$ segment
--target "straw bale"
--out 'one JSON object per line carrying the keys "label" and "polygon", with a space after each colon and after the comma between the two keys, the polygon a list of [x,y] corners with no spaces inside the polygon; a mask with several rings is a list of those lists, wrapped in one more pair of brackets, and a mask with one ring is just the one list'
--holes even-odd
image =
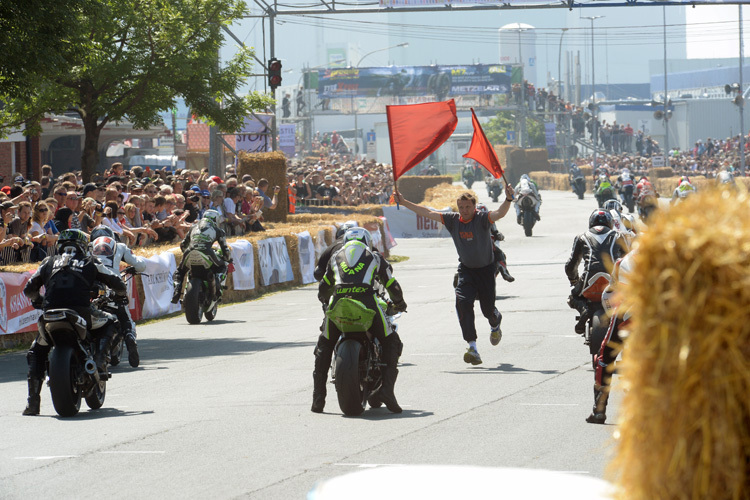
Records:
{"label": "straw bale", "polygon": [[282,152],[258,153],[250,153],[239,151],[238,156],[238,177],[242,178],[245,174],[251,175],[256,182],[263,178],[269,180],[269,187],[266,194],[272,198],[274,186],[279,186],[281,190],[278,195],[278,203],[276,208],[272,210],[263,210],[263,219],[267,222],[286,222],[288,207],[286,168],[286,158]]}
{"label": "straw bale", "polygon": [[617,498],[635,500],[670,499],[750,499],[750,324],[750,217],[750,198],[745,188],[734,192],[708,189],[689,198],[667,211],[657,212],[640,238],[628,289],[620,291],[633,314],[633,323],[626,344],[622,370],[625,393],[620,414],[619,442],[616,457],[609,468],[618,488]]}
{"label": "straw bale", "polygon": [[551,190],[570,190],[569,176],[565,174],[534,171],[529,173],[530,178],[535,181],[540,189]]}
{"label": "straw bale", "polygon": [[475,197],[478,195],[473,190],[467,189],[462,185],[442,184],[429,189],[425,193],[425,198],[422,204],[439,210],[445,208],[449,208],[454,211],[457,211],[457,199],[464,193],[470,193]]}
{"label": "straw bale", "polygon": [[593,174],[593,170],[592,166],[588,165],[582,165],[584,166],[579,166],[579,168],[583,175],[587,177],[591,177]]}
{"label": "straw bale", "polygon": [[648,171],[648,175],[651,180],[658,179],[656,178],[672,177],[675,175],[671,167],[657,167],[655,168],[650,168]]}
{"label": "straw bale", "polygon": [[398,190],[410,201],[417,203],[421,203],[424,199],[425,190],[440,184],[451,184],[454,179],[450,176],[405,176],[398,179]]}

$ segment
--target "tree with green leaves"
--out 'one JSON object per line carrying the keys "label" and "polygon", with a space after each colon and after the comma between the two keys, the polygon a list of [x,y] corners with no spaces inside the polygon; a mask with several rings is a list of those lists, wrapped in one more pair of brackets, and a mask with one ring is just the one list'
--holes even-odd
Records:
{"label": "tree with green leaves", "polygon": [[[40,44],[27,47],[29,56],[44,51],[44,58],[53,62],[47,65],[34,62],[24,65],[16,58],[0,62],[0,100],[5,104],[0,113],[0,133],[6,133],[25,123],[27,135],[40,132],[39,122],[46,113],[60,113],[73,110],[81,117],[85,133],[82,160],[83,179],[87,181],[97,169],[99,132],[109,123],[127,119],[137,128],[146,128],[162,123],[159,113],[174,108],[177,98],[183,98],[193,113],[229,133],[239,130],[249,112],[264,109],[274,102],[269,95],[255,92],[240,97],[237,92],[251,73],[253,50],[241,47],[232,59],[219,66],[218,52],[224,40],[222,29],[247,13],[247,5],[241,0],[63,0],[70,8],[71,22],[63,28],[50,21],[49,10],[40,10],[46,24],[58,30],[48,33],[54,43],[27,27],[34,22],[32,11],[18,18],[3,19],[3,26],[22,34],[31,33],[27,38]],[[3,15],[5,4],[13,0],[2,0]]]}

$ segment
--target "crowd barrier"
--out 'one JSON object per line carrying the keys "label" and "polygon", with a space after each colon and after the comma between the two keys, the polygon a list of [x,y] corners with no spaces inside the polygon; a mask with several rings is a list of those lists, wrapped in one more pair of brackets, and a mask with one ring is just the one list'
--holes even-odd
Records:
{"label": "crowd barrier", "polygon": [[[227,281],[228,288],[225,294],[227,301],[247,300],[258,293],[258,289],[293,283],[302,285],[314,283],[313,271],[320,255],[333,240],[336,226],[328,226],[313,235],[306,231],[288,236],[262,239],[254,243],[242,239],[228,243],[232,250],[235,270]],[[170,303],[173,290],[172,278],[178,264],[175,254],[170,250],[146,259],[146,270],[128,282],[129,304],[131,316],[136,320],[156,318],[180,311],[181,305]],[[0,346],[9,335],[36,331],[36,323],[41,311],[34,309],[27,297],[23,293],[23,289],[31,276],[32,272],[14,273],[0,273]],[[389,229],[387,219],[382,216],[383,225],[375,223],[364,225],[371,233],[375,247],[383,253],[397,244]]]}

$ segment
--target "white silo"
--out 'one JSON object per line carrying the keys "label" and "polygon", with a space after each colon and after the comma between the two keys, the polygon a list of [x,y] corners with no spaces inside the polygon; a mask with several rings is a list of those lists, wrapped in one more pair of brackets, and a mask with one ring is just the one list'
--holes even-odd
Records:
{"label": "white silo", "polygon": [[531,25],[520,23],[512,23],[504,26],[499,29],[499,42],[500,64],[518,64],[519,62],[523,64],[524,78],[538,87],[537,77],[536,38],[535,28]]}

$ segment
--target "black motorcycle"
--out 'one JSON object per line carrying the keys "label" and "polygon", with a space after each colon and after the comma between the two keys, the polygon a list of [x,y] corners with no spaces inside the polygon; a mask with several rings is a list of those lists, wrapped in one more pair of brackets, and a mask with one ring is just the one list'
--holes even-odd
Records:
{"label": "black motorcycle", "polygon": [[624,185],[626,186],[621,186],[619,191],[623,205],[627,207],[630,213],[635,213],[635,202],[633,194],[634,190],[634,185]]}
{"label": "black motorcycle", "polygon": [[[343,331],[335,347],[333,365],[333,378],[341,411],[348,416],[358,416],[363,413],[371,395],[382,386],[382,369],[386,366],[382,360],[383,348],[380,342],[368,330],[376,311],[369,311],[360,301],[349,298],[343,298],[338,300],[332,311],[325,313]],[[397,332],[397,325],[393,322],[401,313],[395,313],[389,305],[386,309],[386,319],[393,331]]]}
{"label": "black motorcycle", "polygon": [[584,195],[586,188],[585,176],[581,175],[574,178],[571,178],[570,182],[573,192],[577,195],[579,199],[584,199]]}
{"label": "black motorcycle", "polygon": [[[582,297],[586,299],[587,320],[586,327],[584,334],[584,345],[589,346],[589,351],[592,357],[592,366],[596,369],[596,357],[607,332],[609,321],[602,302],[602,293],[610,283],[611,279],[610,275],[606,273],[596,273],[594,276],[590,277],[584,289],[581,293]],[[576,317],[577,321],[581,317]]]}
{"label": "black motorcycle", "polygon": [[495,178],[491,176],[486,176],[485,180],[488,196],[490,196],[493,202],[498,202],[499,198],[502,193],[502,189],[500,179]]}
{"label": "black motorcycle", "polygon": [[[223,273],[217,278],[212,271],[213,262],[209,256],[198,250],[194,249],[188,253],[189,261],[185,263],[188,269],[187,282],[182,300],[186,319],[191,324],[198,324],[204,316],[209,323],[215,319],[228,274]],[[216,253],[222,258],[221,249]]]}
{"label": "black motorcycle", "polygon": [[522,194],[518,200],[518,204],[520,208],[520,224],[523,226],[526,237],[531,237],[533,232],[533,228],[537,220],[535,208],[536,200],[532,194]]}
{"label": "black motorcycle", "polygon": [[47,343],[52,346],[48,368],[50,392],[54,408],[61,417],[71,417],[79,412],[82,398],[90,409],[98,409],[102,407],[106,393],[106,382],[110,375],[107,371],[100,373],[94,360],[102,337],[119,328],[117,317],[101,308],[108,301],[112,299],[113,292],[105,292],[100,296],[93,300],[91,306],[92,329],[87,329],[86,320],[72,309],[52,309],[44,312],[40,319],[40,334]]}
{"label": "black motorcycle", "polygon": [[473,169],[467,167],[462,170],[462,181],[467,189],[471,189],[474,181],[474,176]]}

